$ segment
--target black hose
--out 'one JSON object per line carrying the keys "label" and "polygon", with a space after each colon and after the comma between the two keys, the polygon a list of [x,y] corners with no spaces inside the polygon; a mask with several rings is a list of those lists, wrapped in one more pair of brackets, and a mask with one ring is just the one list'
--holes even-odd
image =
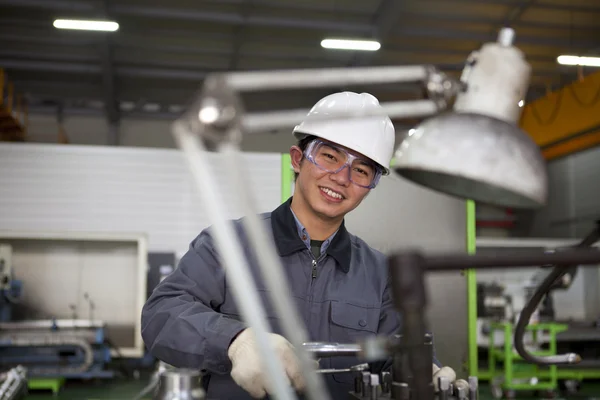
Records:
{"label": "black hose", "polygon": [[[520,356],[526,361],[535,364],[543,366],[565,364],[572,364],[580,362],[581,358],[578,354],[570,353],[560,355],[548,356],[536,356],[527,352],[524,345],[524,335],[530,319],[534,311],[539,305],[543,298],[551,289],[557,280],[561,279],[565,274],[577,266],[564,267],[556,266],[540,285],[523,309],[521,313],[515,329],[514,338],[514,342],[515,348]],[[596,225],[593,231],[574,247],[579,248],[590,247],[600,239],[600,221],[596,221]]]}

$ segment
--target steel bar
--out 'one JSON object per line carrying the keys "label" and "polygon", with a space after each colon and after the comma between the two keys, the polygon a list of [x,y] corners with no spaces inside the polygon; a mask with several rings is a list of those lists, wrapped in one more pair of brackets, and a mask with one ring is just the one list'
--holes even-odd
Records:
{"label": "steel bar", "polygon": [[220,148],[221,154],[225,156],[226,165],[233,185],[238,188],[238,194],[234,196],[245,217],[244,223],[263,278],[267,286],[272,304],[280,318],[283,333],[293,346],[300,363],[306,383],[306,392],[308,400],[330,400],[324,381],[317,376],[314,370],[314,361],[308,353],[302,351],[302,344],[308,340],[308,333],[301,318],[297,311],[293,298],[288,294],[292,292],[285,277],[284,269],[280,259],[272,243],[263,219],[259,217],[257,211],[258,207],[252,193],[252,188],[248,181],[247,168],[237,144],[227,143]]}
{"label": "steel bar", "polygon": [[224,75],[229,87],[236,91],[260,91],[284,89],[298,89],[332,87],[346,85],[389,84],[397,82],[412,82],[425,80],[428,75],[428,67],[422,66],[391,66],[346,68],[312,69],[300,69],[269,71],[261,71],[230,73]]}
{"label": "steel bar", "polygon": [[534,251],[515,254],[489,254],[461,255],[452,254],[444,255],[428,256],[424,259],[426,270],[437,271],[469,269],[520,268],[518,267],[549,265],[563,266],[582,265],[592,265],[600,263],[600,251],[593,249],[578,249],[576,250],[567,250],[556,252],[546,252]]}
{"label": "steel bar", "polygon": [[343,356],[356,356],[362,351],[362,347],[358,344],[352,343],[345,344],[345,343],[312,342],[311,342],[303,343],[303,350],[311,354],[316,358],[321,358]]}
{"label": "steel bar", "polygon": [[[270,130],[292,127],[304,119],[309,110],[292,110],[288,111],[257,113],[246,114],[242,118],[242,127],[245,133],[259,133]],[[381,114],[389,116],[390,119],[418,118],[430,116],[435,114],[440,110],[435,102],[430,100],[416,100],[414,101],[404,101],[381,103]],[[349,113],[336,115],[335,118],[352,118],[357,116]],[[324,116],[324,119],[332,119],[332,116]]]}
{"label": "steel bar", "polygon": [[275,398],[280,400],[287,399],[296,399],[291,387],[287,382],[286,376],[280,360],[269,341],[270,326],[266,318],[264,309],[253,278],[241,245],[232,225],[227,219],[224,203],[217,194],[217,182],[211,167],[206,157],[207,152],[200,138],[184,128],[179,121],[173,124],[173,134],[193,177],[196,188],[203,201],[203,205],[212,225],[217,248],[223,260],[223,265],[229,281],[232,285],[234,298],[239,307],[244,321],[252,327],[266,371],[272,379]]}

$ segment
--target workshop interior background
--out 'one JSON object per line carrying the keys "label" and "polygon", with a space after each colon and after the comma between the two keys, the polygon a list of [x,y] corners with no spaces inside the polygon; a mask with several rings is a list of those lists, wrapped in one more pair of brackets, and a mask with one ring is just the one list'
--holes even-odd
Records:
{"label": "workshop interior background", "polygon": [[[61,398],[132,398],[147,385],[156,365],[141,343],[139,309],[161,277],[171,272],[195,235],[210,224],[171,132],[171,124],[194,101],[208,73],[234,71],[430,64],[458,80],[470,53],[496,38],[500,27],[509,26],[516,30],[516,43],[532,67],[531,85],[522,103],[521,127],[540,147],[549,167],[549,204],[539,211],[522,211],[477,205],[472,216],[467,202],[426,190],[395,176],[387,178],[347,220],[349,230],[384,252],[413,245],[432,252],[466,250],[469,242],[480,251],[516,252],[520,249],[555,249],[575,244],[593,229],[600,218],[600,65],[563,65],[556,61],[561,54],[600,58],[600,2],[593,0],[368,0],[0,0],[0,255],[2,261],[0,289],[0,372],[27,362],[34,372],[36,363],[56,362],[54,376],[30,378],[28,398],[44,398],[54,393]],[[506,326],[510,327],[544,271],[540,269],[437,274],[428,277],[432,295],[429,316],[435,333],[445,341],[437,350],[439,356],[462,376],[480,376],[482,396],[536,398],[553,391],[565,396],[600,395],[600,276],[597,265],[578,269],[541,306],[537,321],[544,333],[531,345],[557,352],[573,351],[582,354],[586,362],[579,367],[539,370],[523,364],[504,347]],[[291,194],[285,155],[294,141],[290,128],[244,135],[241,145],[260,211],[271,211]],[[403,84],[273,91],[243,94],[244,106],[248,112],[307,109],[326,94],[339,90],[368,91],[382,102],[425,98],[422,83]],[[36,335],[52,326],[55,319],[89,323],[69,328],[86,331],[80,338],[95,349],[93,360],[83,368],[77,350],[48,357],[32,347],[11,346],[9,335]],[[60,30],[52,25],[58,18],[108,20],[120,24],[116,32]],[[325,37],[378,40],[382,49],[372,52],[334,50],[320,47]],[[223,192],[236,193],[225,181],[220,156],[209,155]],[[419,119],[395,120],[397,146]],[[224,197],[230,218],[242,215],[234,200]],[[509,373],[521,386],[502,385]],[[27,318],[29,326],[11,324]]]}

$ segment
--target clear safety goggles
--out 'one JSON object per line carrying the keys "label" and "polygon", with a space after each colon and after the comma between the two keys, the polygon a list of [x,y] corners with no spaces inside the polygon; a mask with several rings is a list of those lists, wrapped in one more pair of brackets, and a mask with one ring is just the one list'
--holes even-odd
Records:
{"label": "clear safety goggles", "polygon": [[325,171],[332,173],[338,173],[348,166],[348,176],[350,181],[358,186],[371,189],[376,186],[382,174],[382,169],[373,162],[367,159],[351,154],[346,150],[333,144],[316,139],[311,142],[307,147],[304,153],[305,157],[315,165]]}

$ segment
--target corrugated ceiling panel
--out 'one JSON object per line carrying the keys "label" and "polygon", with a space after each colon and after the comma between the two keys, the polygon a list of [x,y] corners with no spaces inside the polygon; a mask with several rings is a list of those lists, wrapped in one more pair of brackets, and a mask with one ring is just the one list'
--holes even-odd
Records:
{"label": "corrugated ceiling panel", "polygon": [[[0,230],[50,231],[121,232],[146,232],[149,238],[149,249],[153,251],[173,251],[180,253],[186,250],[190,242],[209,222],[183,159],[177,150],[62,145],[12,144],[0,144]],[[244,153],[248,175],[254,189],[261,212],[274,209],[281,201],[281,156],[277,154]],[[234,205],[235,189],[225,184],[224,161],[215,154],[209,154],[230,218],[241,217],[241,212]]]}

